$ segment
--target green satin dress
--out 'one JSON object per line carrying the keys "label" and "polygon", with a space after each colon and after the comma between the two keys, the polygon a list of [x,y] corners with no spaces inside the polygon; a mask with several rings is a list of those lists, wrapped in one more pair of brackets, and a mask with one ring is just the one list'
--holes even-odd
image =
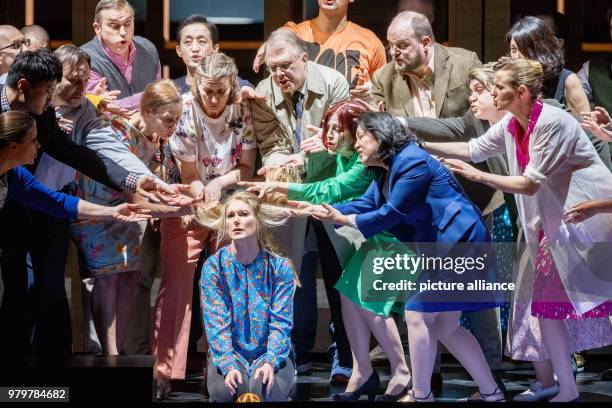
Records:
{"label": "green satin dress", "polygon": [[[344,270],[335,287],[340,293],[360,307],[387,318],[391,311],[403,314],[403,305],[405,299],[401,299],[401,292],[395,292],[387,291],[383,292],[373,291],[371,275],[362,280],[362,265],[365,258],[373,256],[395,256],[395,251],[384,249],[387,244],[401,244],[396,238],[385,232],[378,234],[363,242],[363,236],[357,232],[361,239],[349,248],[345,246],[341,249],[336,247],[336,242],[332,239],[340,262]],[[366,170],[356,151],[336,155],[336,176],[317,182],[300,184],[290,183],[288,187],[288,196],[289,200],[307,201],[314,204],[333,204],[351,200],[360,197],[367,189],[375,177],[373,173]],[[392,270],[375,278],[386,281],[399,279]]]}

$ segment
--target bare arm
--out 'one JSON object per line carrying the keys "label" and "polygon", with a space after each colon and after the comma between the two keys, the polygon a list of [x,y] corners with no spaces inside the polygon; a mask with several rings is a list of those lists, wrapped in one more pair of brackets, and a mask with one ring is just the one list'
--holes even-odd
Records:
{"label": "bare arm", "polygon": [[590,110],[590,107],[588,99],[581,82],[579,78],[576,74],[571,74],[567,79],[565,85],[565,96],[568,108],[576,115],[580,115],[581,112],[586,112]]}
{"label": "bare arm", "polygon": [[451,158],[458,159],[466,161],[470,161],[469,149],[468,148],[468,143],[462,142],[436,143],[427,142],[423,142],[420,146],[432,155],[441,156],[447,158]]}

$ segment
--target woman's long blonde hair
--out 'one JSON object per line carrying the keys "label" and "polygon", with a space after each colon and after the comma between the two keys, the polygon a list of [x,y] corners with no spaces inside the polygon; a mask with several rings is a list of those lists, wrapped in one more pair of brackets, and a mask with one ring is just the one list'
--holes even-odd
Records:
{"label": "woman's long blonde hair", "polygon": [[217,231],[217,247],[223,242],[229,239],[226,223],[226,211],[229,204],[233,201],[240,201],[244,203],[252,209],[257,224],[256,228],[257,240],[260,247],[273,256],[286,258],[291,266],[296,284],[299,286],[299,281],[293,265],[288,257],[284,255],[272,238],[268,228],[279,227],[286,223],[289,217],[285,209],[279,206],[271,205],[261,201],[255,194],[244,191],[237,191],[229,196],[222,202],[197,205],[194,208],[195,219],[202,225],[206,227]]}

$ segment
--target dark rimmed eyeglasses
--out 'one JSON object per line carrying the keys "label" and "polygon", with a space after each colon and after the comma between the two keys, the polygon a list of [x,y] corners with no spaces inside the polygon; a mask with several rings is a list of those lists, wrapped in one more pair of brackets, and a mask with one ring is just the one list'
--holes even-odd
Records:
{"label": "dark rimmed eyeglasses", "polygon": [[30,39],[26,39],[22,40],[19,40],[15,41],[11,44],[0,48],[0,51],[11,48],[17,50],[22,49],[20,48],[24,45],[27,47],[31,46],[30,45]]}

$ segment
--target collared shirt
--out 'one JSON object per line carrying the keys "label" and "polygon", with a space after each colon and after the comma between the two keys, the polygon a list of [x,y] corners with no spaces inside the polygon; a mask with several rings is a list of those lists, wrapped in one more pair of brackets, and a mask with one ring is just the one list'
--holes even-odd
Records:
{"label": "collared shirt", "polygon": [[[132,77],[133,67],[137,50],[132,40],[129,47],[129,52],[127,62],[123,59],[123,57],[109,49],[99,37],[96,41],[100,41],[102,48],[109,59],[117,68],[128,83],[131,83]],[[114,103],[119,106],[130,110],[139,108],[142,92],[115,100]],[[87,91],[90,92],[95,88],[103,77],[104,76],[92,69],[87,86]],[[161,71],[159,66],[156,79],[161,79]]]}
{"label": "collared shirt", "polygon": [[1,92],[0,95],[0,99],[1,111],[4,112],[10,111],[11,109],[7,96],[6,91],[6,87],[7,86],[3,87]]}
{"label": "collared shirt", "polygon": [[434,47],[432,46],[428,55],[428,64],[425,70],[423,77],[419,77],[413,74],[408,73],[409,84],[411,91],[415,114],[416,117],[422,117],[437,118],[433,94],[434,80]]}

